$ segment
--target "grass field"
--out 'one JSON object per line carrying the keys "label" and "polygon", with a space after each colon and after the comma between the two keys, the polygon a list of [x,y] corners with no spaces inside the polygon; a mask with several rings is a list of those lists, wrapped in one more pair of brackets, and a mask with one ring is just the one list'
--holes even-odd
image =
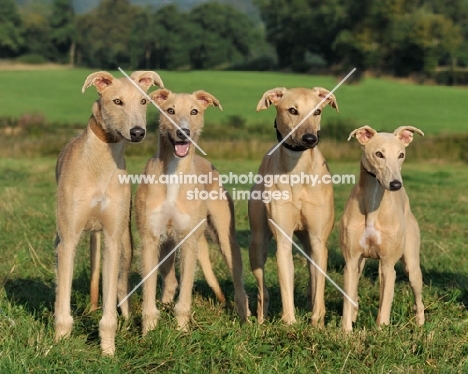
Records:
{"label": "grass field", "polygon": [[[328,119],[339,118],[361,125],[368,124],[380,130],[391,130],[403,124],[409,124],[420,128],[428,134],[468,132],[468,111],[465,104],[468,100],[468,90],[460,87],[420,86],[373,78],[367,78],[361,84],[341,86],[336,92],[341,114],[339,116],[331,110],[325,110],[323,122],[325,127]],[[84,127],[90,114],[91,103],[97,96],[94,88],[89,88],[85,94],[81,94],[81,88],[87,75],[93,71],[76,69],[71,70],[19,71],[0,71],[0,116],[20,116],[26,113],[42,113],[47,120],[75,124]],[[331,90],[339,81],[332,77],[277,73],[206,71],[182,72],[161,71],[160,74],[168,88],[176,92],[189,92],[200,89],[211,92],[221,101],[224,111],[212,110],[207,111],[206,123],[224,123],[229,117],[234,115],[243,117],[248,125],[262,123],[271,126],[271,114],[266,111],[255,113],[255,107],[265,90],[279,86],[292,87],[307,87],[322,86]],[[156,108],[150,108],[150,116],[156,116]],[[117,71],[114,76],[121,77],[121,73]]]}
{"label": "grass field", "polygon": [[[467,109],[468,90],[460,88],[412,85],[380,79],[366,79],[358,85],[344,85],[336,92],[341,114],[325,109],[323,124],[337,117],[354,124],[370,124],[377,129],[392,130],[403,123],[417,126],[431,136],[412,145],[402,172],[413,210],[419,222],[422,236],[421,261],[424,279],[423,297],[426,308],[426,324],[420,329],[413,322],[412,294],[402,267],[398,266],[391,326],[379,330],[375,325],[379,294],[376,262],[368,261],[359,290],[361,308],[354,334],[344,335],[341,330],[342,295],[327,282],[325,328],[318,330],[309,325],[310,313],[306,309],[307,261],[295,252],[295,295],[298,323],[288,327],[280,322],[281,306],[273,243],[267,264],[267,281],[271,294],[270,319],[260,327],[254,322],[241,326],[232,305],[233,287],[218,251],[212,250],[214,267],[229,302],[224,305],[217,302],[202,276],[198,273],[194,291],[193,322],[189,333],[176,332],[172,308],[163,307],[159,327],[145,338],[141,337],[141,289],[133,297],[134,313],[129,323],[121,322],[116,340],[117,352],[113,359],[100,356],[98,329],[101,312],[89,313],[89,271],[87,241],[84,237],[77,252],[72,298],[72,307],[75,323],[71,339],[55,343],[53,339],[54,268],[55,189],[54,168],[57,151],[76,131],[52,132],[50,126],[14,135],[0,134],[0,154],[16,158],[0,158],[0,246],[2,253],[0,264],[0,373],[58,372],[75,373],[141,373],[164,372],[191,373],[463,373],[468,372],[468,256],[466,218],[468,214],[468,170],[465,163],[451,163],[446,160],[467,160],[465,139],[454,134],[440,147],[436,134],[468,132]],[[335,78],[281,73],[215,72],[162,72],[161,76],[167,87],[174,91],[207,90],[219,98],[225,111],[211,109],[206,112],[206,124],[225,134],[200,143],[211,159],[218,154],[215,164],[220,172],[242,174],[257,170],[261,155],[275,139],[272,127],[273,112],[255,112],[255,106],[265,90],[278,86],[321,86],[331,89],[339,82]],[[96,94],[93,87],[83,94],[79,91],[90,70],[65,70],[39,71],[0,71],[0,117],[39,113],[49,121],[84,129]],[[320,146],[328,160],[333,174],[358,174],[358,146],[354,143],[344,144],[327,138]],[[256,284],[249,267],[247,248],[250,237],[246,201],[235,201],[237,237],[242,249],[245,271],[245,281],[252,312],[256,310]],[[248,142],[230,142],[229,134],[217,128],[235,115],[244,118],[250,136],[255,125],[264,124],[272,132]],[[127,148],[129,173],[140,173],[155,148],[155,135],[152,131],[144,145]],[[328,274],[342,286],[344,262],[339,249],[337,223],[329,240]],[[335,185],[336,224],[340,219],[351,185]],[[131,279],[132,286],[140,282],[138,236],[134,230],[136,246]],[[231,185],[229,189],[241,189],[249,186]],[[156,109],[150,108],[150,118],[156,117]],[[443,161],[435,159],[446,154]]]}
{"label": "grass field", "polygon": [[[468,214],[468,171],[465,165],[439,165],[431,163],[408,163],[404,165],[403,176],[412,204],[412,209],[420,224],[422,235],[421,259],[424,279],[424,302],[426,306],[426,324],[420,329],[412,321],[412,293],[400,265],[397,269],[397,278],[391,325],[380,330],[375,325],[378,302],[377,262],[369,261],[360,284],[360,310],[355,332],[347,337],[339,329],[343,296],[328,283],[326,287],[327,312],[324,329],[318,330],[309,325],[305,294],[307,274],[306,262],[297,252],[294,257],[296,269],[296,299],[298,323],[292,326],[283,326],[279,319],[281,308],[273,249],[267,264],[267,280],[271,294],[271,320],[260,327],[254,322],[241,327],[232,307],[233,288],[217,251],[212,251],[215,271],[229,300],[226,306],[218,303],[200,275],[197,279],[194,291],[194,320],[190,332],[185,334],[177,332],[171,308],[164,309],[157,329],[145,338],[141,338],[141,289],[133,296],[134,312],[130,324],[121,324],[116,340],[117,352],[114,358],[101,358],[97,330],[101,312],[88,313],[89,267],[85,240],[81,243],[77,255],[72,297],[72,308],[75,318],[74,330],[71,338],[56,344],[53,340],[54,261],[53,241],[55,222],[54,158],[0,159],[0,216],[2,259],[0,263],[0,373],[60,372],[67,373],[143,373],[162,372],[197,373],[468,373],[468,313],[467,309],[468,257],[466,218]],[[236,201],[237,237],[243,251],[246,285],[252,311],[256,310],[256,285],[248,264],[247,247],[249,238],[246,202]],[[338,247],[336,225],[329,242],[329,274],[341,286],[344,263]],[[217,160],[215,164],[221,173],[256,171],[259,161]],[[338,184],[335,188],[336,218],[338,222],[351,186]],[[358,160],[352,163],[334,162],[329,165],[333,173],[358,173]],[[147,157],[128,158],[128,168],[131,173],[140,173]],[[62,93],[76,91],[84,72],[73,72],[73,80]],[[132,276],[132,285],[139,283],[139,254],[137,249]],[[37,92],[31,95],[32,82],[23,82],[24,95],[21,100],[41,96]],[[348,91],[359,87],[343,87],[343,106]],[[90,105],[88,97],[83,103],[84,110]],[[173,74],[167,73],[168,87]],[[55,101],[59,106],[60,96],[57,92]],[[249,97],[258,96],[256,92],[248,92]],[[370,85],[383,83],[371,80]],[[77,103],[83,99],[77,94]],[[44,108],[50,104],[43,100]],[[350,92],[349,99],[356,99]]]}

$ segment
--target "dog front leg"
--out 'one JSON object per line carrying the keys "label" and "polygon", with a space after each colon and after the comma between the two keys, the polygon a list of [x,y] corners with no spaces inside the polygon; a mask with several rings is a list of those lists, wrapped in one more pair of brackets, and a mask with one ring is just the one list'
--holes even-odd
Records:
{"label": "dog front leg", "polygon": [[379,310],[377,318],[377,325],[388,324],[390,323],[390,314],[394,293],[394,289],[396,274],[394,267],[395,264],[392,262],[385,261],[385,259],[381,259],[379,266],[380,295]]}
{"label": "dog front leg", "polygon": [[[357,257],[345,258],[346,264],[344,270],[344,291],[351,299],[357,303],[358,299],[358,286],[361,275],[364,268],[365,258],[359,256],[355,256]],[[345,331],[352,331],[352,323],[356,321],[358,310],[358,306],[354,306],[347,297],[344,297],[342,323],[342,329]]]}
{"label": "dog front leg", "polygon": [[55,240],[56,250],[56,273],[57,279],[55,307],[55,340],[57,341],[70,335],[73,323],[73,318],[71,315],[70,300],[71,302],[71,291],[74,266],[74,261],[76,246],[79,240],[79,236],[63,235],[63,236],[58,232]]}
{"label": "dog front leg", "polygon": [[422,301],[422,292],[423,282],[419,259],[419,249],[416,253],[412,253],[407,256],[403,256],[402,261],[404,264],[405,272],[408,274],[411,287],[413,292],[414,298],[414,306],[416,325],[423,325],[425,321],[424,311],[425,309],[424,305]]}
{"label": "dog front leg", "polygon": [[266,224],[264,231],[252,231],[252,237],[249,249],[249,255],[251,270],[256,278],[258,290],[257,303],[257,317],[258,323],[262,324],[267,316],[268,315],[269,301],[269,293],[266,285],[264,273],[264,267],[267,259],[268,243],[270,238],[266,233],[270,232]]}
{"label": "dog front leg", "polygon": [[[130,221],[124,231],[122,235],[121,246],[121,252],[120,267],[118,281],[118,298],[119,302],[124,299],[128,295],[129,291],[129,276],[133,255],[133,250],[131,233],[130,228]],[[124,303],[120,306],[122,315],[127,320],[131,311],[131,305],[130,298],[127,298]]]}
{"label": "dog front leg", "polygon": [[[277,251],[276,255],[278,272],[278,276],[282,301],[282,319],[284,323],[291,324],[296,322],[294,307],[294,269],[292,251],[292,243],[280,233],[276,235],[277,239]],[[292,237],[292,234],[288,237]]]}
{"label": "dog front leg", "polygon": [[181,247],[181,259],[180,263],[181,269],[181,275],[179,299],[175,307],[175,313],[179,330],[188,331],[188,324],[190,320],[190,315],[192,299],[192,295],[197,259],[197,250],[196,243],[197,239],[191,238]]}
{"label": "dog front leg", "polygon": [[321,239],[310,233],[309,234],[309,238],[311,245],[310,257],[316,264],[309,263],[310,281],[310,296],[312,307],[312,317],[311,321],[313,325],[320,326],[324,326],[325,306],[325,300],[324,296],[325,288],[325,275],[317,269],[317,265],[325,274],[327,270],[328,250],[323,239]]}
{"label": "dog front leg", "polygon": [[160,314],[159,310],[157,309],[155,300],[156,298],[157,271],[153,271],[158,264],[160,251],[160,236],[156,237],[149,233],[143,233],[142,236],[141,254],[142,272],[142,278],[144,279],[149,276],[143,284],[142,320],[142,329],[143,335],[145,335],[156,327]]}
{"label": "dog front leg", "polygon": [[115,337],[117,325],[117,310],[116,306],[117,300],[117,289],[121,243],[118,235],[111,235],[106,231],[104,231],[104,240],[105,244],[103,256],[103,275],[102,279],[103,291],[103,316],[99,324],[99,333],[101,341],[101,349],[103,354],[108,355],[113,355],[115,351]]}

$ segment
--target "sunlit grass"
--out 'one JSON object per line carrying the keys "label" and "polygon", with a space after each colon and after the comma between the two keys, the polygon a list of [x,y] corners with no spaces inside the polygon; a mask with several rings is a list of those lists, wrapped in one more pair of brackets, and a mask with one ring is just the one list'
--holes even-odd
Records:
{"label": "sunlit grass", "polygon": [[[305,293],[307,285],[307,263],[299,253],[295,253],[295,296],[298,324],[286,327],[280,322],[281,305],[273,246],[266,265],[267,281],[271,294],[270,320],[258,327],[253,317],[251,324],[241,326],[233,309],[233,287],[218,251],[213,247],[212,254],[215,270],[229,301],[226,305],[219,304],[199,272],[194,289],[193,322],[189,333],[176,332],[172,308],[163,308],[159,327],[143,339],[141,335],[141,289],[133,297],[134,312],[130,324],[121,324],[116,339],[117,353],[114,359],[101,358],[97,330],[101,312],[89,313],[89,272],[87,240],[83,240],[77,252],[71,307],[76,320],[71,339],[55,343],[53,336],[55,199],[54,158],[21,159],[0,159],[0,218],[2,258],[0,269],[2,288],[0,295],[0,372],[87,372],[288,373],[349,373],[402,372],[421,373],[464,372],[468,370],[467,357],[468,313],[466,309],[468,276],[468,251],[466,221],[468,214],[468,171],[465,165],[406,162],[403,168],[403,176],[413,211],[419,222],[422,236],[421,261],[425,285],[423,293],[427,319],[423,328],[416,327],[413,320],[412,295],[407,278],[398,265],[391,325],[380,330],[375,327],[379,293],[376,262],[368,261],[359,289],[361,307],[354,334],[344,335],[340,328],[342,295],[327,282],[325,329],[318,330],[310,326]],[[245,201],[236,201],[237,238],[242,248],[246,286],[252,311],[256,311],[256,283],[249,269],[247,247],[250,236]],[[337,224],[328,242],[329,254],[328,273],[338,284],[342,285],[344,261],[339,250]],[[220,173],[240,173],[256,172],[259,161],[220,160],[213,160]],[[335,185],[336,224],[340,218],[351,187],[347,185]],[[338,174],[357,173],[359,163],[353,162],[330,162],[331,171]],[[141,173],[148,157],[132,157],[126,160],[130,173]],[[139,264],[138,235],[134,232],[136,247],[131,279],[132,285],[139,283]]]}

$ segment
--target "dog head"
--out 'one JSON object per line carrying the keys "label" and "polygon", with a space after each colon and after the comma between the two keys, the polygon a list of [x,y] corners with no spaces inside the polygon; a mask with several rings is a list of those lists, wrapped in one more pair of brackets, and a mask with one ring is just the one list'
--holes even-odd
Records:
{"label": "dog head", "polygon": [[363,147],[362,166],[370,173],[375,175],[378,182],[386,189],[392,191],[400,190],[403,185],[401,174],[401,168],[405,158],[406,148],[412,141],[414,131],[424,137],[423,131],[411,126],[403,126],[398,128],[392,133],[379,133],[369,126],[363,126],[350,133],[348,141],[354,136]]}
{"label": "dog head", "polygon": [[[189,153],[192,144],[188,137],[190,137],[195,143],[198,139],[204,126],[204,111],[211,105],[217,107],[222,110],[221,104],[214,96],[207,92],[203,91],[196,91],[191,94],[183,93],[173,93],[169,90],[165,89],[158,89],[149,95],[161,108],[166,114],[160,114],[159,125],[159,129],[161,138],[169,143],[173,148],[175,156],[181,158],[186,157]],[[178,127],[173,124],[178,124]]]}
{"label": "dog head", "polygon": [[256,111],[267,109],[272,103],[276,108],[277,112],[276,121],[277,128],[283,138],[287,136],[300,122],[301,124],[285,142],[291,145],[306,148],[313,148],[319,143],[319,136],[321,116],[322,111],[325,106],[329,105],[338,111],[338,105],[335,96],[325,89],[320,87],[316,87],[312,89],[300,88],[287,89],[283,87],[279,87],[266,91],[257,106]]}
{"label": "dog head", "polygon": [[[119,141],[124,139],[131,142],[139,142],[144,139],[146,132],[146,111],[148,101],[141,91],[128,79],[124,77],[118,79],[113,77],[110,73],[103,71],[90,74],[87,78],[82,88],[82,93],[90,86],[94,85],[99,93],[99,99],[93,104],[93,114],[105,134],[105,137]],[[153,85],[164,87],[161,79],[157,73],[150,71],[136,71],[129,77],[145,92]]]}

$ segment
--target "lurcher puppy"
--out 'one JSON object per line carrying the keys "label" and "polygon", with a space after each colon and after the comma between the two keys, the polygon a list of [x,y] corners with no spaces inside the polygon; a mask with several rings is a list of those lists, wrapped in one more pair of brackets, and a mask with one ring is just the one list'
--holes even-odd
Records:
{"label": "lurcher puppy", "polygon": [[[181,130],[177,129],[164,115],[160,114],[159,143],[157,154],[146,164],[145,175],[155,175],[157,180],[162,176],[197,176],[213,174],[213,181],[204,183],[196,179],[186,183],[154,184],[143,184],[139,186],[136,197],[137,224],[142,244],[142,276],[146,277],[168,253],[196,227],[202,220],[208,219],[184,241],[181,247],[181,275],[179,299],[174,307],[179,329],[187,329],[190,316],[193,284],[198,252],[204,253],[203,257],[199,256],[200,262],[209,261],[205,230],[210,226],[215,233],[234,282],[236,307],[242,321],[246,320],[249,313],[247,297],[243,287],[241,253],[235,238],[235,231],[233,205],[229,195],[224,195],[224,189],[215,182],[219,175],[212,165],[200,156],[194,154],[196,148],[188,141],[187,136],[197,141],[204,125],[204,111],[210,105],[221,108],[219,101],[212,95],[203,91],[197,91],[191,94],[176,94],[166,89],[160,89],[150,94],[151,98],[180,126]],[[155,271],[143,284],[143,335],[155,328],[160,314],[155,304],[157,275]],[[162,302],[172,302],[178,283],[175,275],[173,254],[161,267],[164,283]],[[217,192],[207,199],[196,199],[193,194],[196,191]]]}
{"label": "lurcher puppy", "polygon": [[[394,267],[399,260],[403,262],[405,271],[408,273],[415,300],[416,323],[421,326],[424,322],[424,306],[422,302],[422,275],[420,267],[420,233],[417,221],[411,211],[408,197],[404,188],[401,173],[401,168],[405,158],[405,148],[412,142],[414,131],[422,136],[423,132],[415,127],[407,126],[398,127],[393,133],[379,133],[367,125],[352,131],[348,140],[355,136],[363,148],[360,166],[359,182],[353,189],[346,205],[340,226],[340,244],[346,263],[344,274],[344,290],[354,301],[358,300],[358,283],[367,258],[379,259],[380,300],[377,324],[389,324],[391,306],[393,299],[396,273]],[[352,323],[356,321],[358,309],[345,297],[343,311],[342,328],[346,331],[352,331]]]}
{"label": "lurcher puppy", "polygon": [[[268,243],[273,235],[277,244],[276,256],[282,303],[282,320],[289,324],[295,322],[294,301],[294,269],[291,243],[276,226],[268,220],[272,219],[291,239],[295,233],[303,245],[305,251],[323,271],[327,271],[327,252],[326,243],[334,222],[333,190],[331,184],[290,183],[294,178],[303,174],[312,176],[321,181],[324,176],[331,177],[326,162],[318,148],[321,114],[324,107],[328,104],[338,111],[338,106],[334,95],[330,95],[275,152],[271,155],[265,155],[258,172],[264,179],[268,176],[279,177],[271,184],[260,183],[253,186],[251,192],[269,192],[281,197],[267,202],[249,199],[249,214],[252,237],[249,250],[251,267],[258,284],[258,305],[257,310],[258,322],[262,324],[268,312],[269,296],[265,283],[264,268],[267,257]],[[275,126],[277,130],[277,135],[279,142],[294,128],[329,94],[328,90],[318,87],[313,89],[299,88],[287,89],[283,87],[266,91],[257,106],[257,111],[266,109],[273,104],[276,108]],[[310,263],[309,298],[312,304],[312,324],[322,324],[325,313],[324,293],[325,277]]]}
{"label": "lurcher puppy", "polygon": [[[55,309],[55,333],[56,341],[71,334],[73,319],[71,315],[70,304],[74,259],[76,247],[83,231],[91,231],[91,249],[92,267],[91,300],[94,307],[97,303],[97,286],[99,282],[99,230],[104,232],[103,275],[103,315],[99,327],[102,353],[114,355],[117,320],[117,292],[120,300],[128,294],[128,274],[132,257],[130,226],[131,185],[120,183],[119,175],[126,175],[124,148],[126,142],[138,143],[145,138],[147,101],[136,87],[126,78],[117,79],[107,72],[101,71],[89,75],[84,84],[82,91],[94,84],[99,94],[99,99],[93,104],[92,113],[85,131],[66,145],[59,155],[56,168],[57,192],[57,212],[56,261],[57,283]],[[161,78],[154,72],[133,72],[131,78],[145,90],[153,85],[164,86]],[[129,316],[129,304],[127,300],[122,306],[122,315]]]}

